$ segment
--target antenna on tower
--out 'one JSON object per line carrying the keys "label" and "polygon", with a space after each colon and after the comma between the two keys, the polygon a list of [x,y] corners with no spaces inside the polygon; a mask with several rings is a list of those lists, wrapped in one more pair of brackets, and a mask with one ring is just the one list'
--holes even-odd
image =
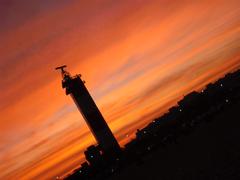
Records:
{"label": "antenna on tower", "polygon": [[59,70],[60,69],[62,74],[65,73],[64,67],[65,68],[68,66],[64,65],[62,66],[56,67],[55,70]]}
{"label": "antenna on tower", "polygon": [[61,70],[62,77],[65,77],[66,75],[70,75],[67,71],[66,72],[64,68],[68,67],[65,65],[61,65],[63,66],[56,67],[55,70]]}

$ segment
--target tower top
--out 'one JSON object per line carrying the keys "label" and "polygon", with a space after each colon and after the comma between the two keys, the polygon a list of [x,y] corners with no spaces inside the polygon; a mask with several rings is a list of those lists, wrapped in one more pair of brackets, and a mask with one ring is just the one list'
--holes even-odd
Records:
{"label": "tower top", "polygon": [[70,74],[66,71],[65,70],[64,68],[68,67],[65,65],[61,65],[63,66],[56,67],[55,70],[61,70],[62,77],[66,76],[64,75],[68,75]]}
{"label": "tower top", "polygon": [[59,70],[60,68],[61,72],[62,73],[67,72],[63,69],[67,67],[66,65],[61,65],[63,66],[56,67],[55,70]]}

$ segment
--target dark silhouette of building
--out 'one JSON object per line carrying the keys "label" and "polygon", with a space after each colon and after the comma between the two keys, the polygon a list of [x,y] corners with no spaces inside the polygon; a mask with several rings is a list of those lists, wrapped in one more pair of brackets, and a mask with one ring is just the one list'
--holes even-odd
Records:
{"label": "dark silhouette of building", "polygon": [[100,150],[99,152],[99,148],[93,145],[91,145],[91,147],[90,145],[84,153],[86,158],[86,159],[90,164],[92,166],[98,166],[103,165],[103,155],[102,157]]}
{"label": "dark silhouette of building", "polygon": [[[84,152],[87,162],[84,162],[81,166],[66,177],[66,180],[72,180],[79,179],[83,180],[138,179],[161,179],[169,180],[182,179],[227,179],[231,180],[240,179],[240,160],[240,147],[238,141],[240,136],[239,129],[240,124],[238,120],[234,115],[239,115],[240,93],[240,70],[229,74],[213,83],[208,84],[201,92],[192,92],[186,95],[165,113],[160,117],[156,118],[145,127],[137,130],[136,137],[125,145],[120,156],[108,159],[103,154],[100,146],[91,146]],[[85,89],[86,93],[88,93],[79,76],[71,77],[67,72],[63,70],[64,66],[57,69],[62,69],[63,79],[63,88],[66,88],[66,93],[72,95],[74,99],[79,92],[84,92],[84,90],[78,91],[80,87]],[[87,103],[88,101],[81,97],[78,101]],[[84,104],[80,104],[80,111]],[[78,81],[83,84],[78,85]],[[82,93],[81,96],[86,96]],[[86,107],[90,108],[88,104]],[[77,83],[72,85],[71,83]]]}
{"label": "dark silhouette of building", "polygon": [[[96,140],[98,144],[98,149],[91,147],[85,154],[90,163],[92,162],[92,159],[95,159],[95,156],[99,157],[101,152],[104,156],[113,157],[120,153],[121,151],[120,147],[118,143],[107,124],[98,108],[95,103],[84,84],[85,82],[81,80],[81,75],[71,76],[69,72],[65,71],[66,65],[55,68],[56,70],[60,69],[62,74],[62,88],[66,88],[66,95],[70,94],[74,101],[89,127]],[[95,155],[89,155],[88,151],[93,153]],[[90,157],[94,156],[94,158]]]}

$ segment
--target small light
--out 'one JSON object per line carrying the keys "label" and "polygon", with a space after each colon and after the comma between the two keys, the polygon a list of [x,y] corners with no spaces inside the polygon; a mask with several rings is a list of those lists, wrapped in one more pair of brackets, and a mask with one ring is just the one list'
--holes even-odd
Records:
{"label": "small light", "polygon": [[148,147],[147,149],[150,150],[152,148]]}
{"label": "small light", "polygon": [[229,101],[228,99],[225,100],[227,104]]}
{"label": "small light", "polygon": [[93,158],[92,154],[90,157]]}
{"label": "small light", "polygon": [[155,123],[155,120],[153,120],[153,123]]}
{"label": "small light", "polygon": [[126,133],[126,137],[129,137],[128,133],[127,135]]}
{"label": "small light", "polygon": [[223,87],[223,84],[220,84],[221,87]]}
{"label": "small light", "polygon": [[144,134],[146,134],[146,131],[144,131]]}
{"label": "small light", "polygon": [[182,112],[182,109],[179,109],[180,112]]}

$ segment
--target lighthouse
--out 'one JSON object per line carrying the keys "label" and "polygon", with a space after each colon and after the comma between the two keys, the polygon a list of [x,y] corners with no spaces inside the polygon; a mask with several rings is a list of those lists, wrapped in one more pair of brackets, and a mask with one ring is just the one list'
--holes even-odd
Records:
{"label": "lighthouse", "polygon": [[121,149],[116,139],[110,129],[105,120],[94,101],[85,85],[85,82],[81,79],[81,75],[70,76],[72,75],[64,69],[68,66],[65,65],[63,66],[57,67],[56,70],[61,70],[62,78],[62,86],[66,91],[66,95],[70,95],[75,103],[78,109],[82,115],[88,126],[95,138],[102,153],[107,155],[119,153]]}

